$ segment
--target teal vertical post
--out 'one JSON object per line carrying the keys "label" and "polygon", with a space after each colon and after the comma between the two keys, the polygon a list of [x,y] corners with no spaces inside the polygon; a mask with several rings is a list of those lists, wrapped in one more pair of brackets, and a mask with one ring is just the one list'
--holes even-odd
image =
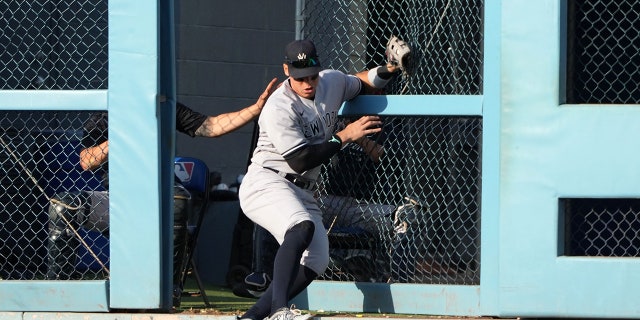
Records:
{"label": "teal vertical post", "polygon": [[172,307],[173,277],[173,226],[174,222],[173,213],[173,194],[174,166],[176,133],[175,128],[176,79],[175,66],[175,47],[174,0],[161,0],[160,21],[160,94],[161,100],[159,113],[160,137],[160,159],[159,174],[162,187],[160,191],[162,230],[161,248],[164,270],[162,277],[163,285],[161,286],[162,308],[166,309]]}
{"label": "teal vertical post", "polygon": [[158,108],[160,99],[159,80],[160,69],[159,12],[159,2],[151,0],[110,0],[109,5],[109,81],[108,100],[109,122],[110,220],[111,273],[110,280],[110,308],[144,309],[166,307],[162,277],[167,274],[166,253],[162,241],[164,234],[162,216],[163,206],[160,195],[168,193],[169,186],[161,183],[159,172],[162,157],[159,120],[164,112]]}
{"label": "teal vertical post", "polygon": [[500,249],[500,178],[501,158],[500,154],[501,134],[501,68],[501,37],[502,1],[488,1],[485,3],[484,26],[483,91],[484,98],[482,114],[483,118],[482,155],[481,246],[480,306],[481,314],[486,315],[495,315],[499,313],[499,294],[498,296],[500,263],[499,255]]}

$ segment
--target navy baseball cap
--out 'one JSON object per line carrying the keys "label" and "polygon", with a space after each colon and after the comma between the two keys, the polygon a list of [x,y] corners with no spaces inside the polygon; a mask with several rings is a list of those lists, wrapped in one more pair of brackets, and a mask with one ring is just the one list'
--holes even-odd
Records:
{"label": "navy baseball cap", "polygon": [[315,45],[309,40],[296,40],[291,42],[286,46],[285,53],[285,63],[288,65],[289,75],[294,78],[302,78],[318,74],[322,69],[316,50]]}

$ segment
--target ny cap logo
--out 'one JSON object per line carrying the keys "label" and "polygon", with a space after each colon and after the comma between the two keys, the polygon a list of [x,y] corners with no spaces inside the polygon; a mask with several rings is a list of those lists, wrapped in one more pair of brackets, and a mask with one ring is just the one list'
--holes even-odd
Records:
{"label": "ny cap logo", "polygon": [[305,60],[307,57],[305,53],[299,53],[297,57],[300,60]]}

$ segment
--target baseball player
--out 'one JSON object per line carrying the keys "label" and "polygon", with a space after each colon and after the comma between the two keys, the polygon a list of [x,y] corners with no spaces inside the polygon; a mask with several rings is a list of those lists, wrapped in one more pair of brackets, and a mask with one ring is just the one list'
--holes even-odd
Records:
{"label": "baseball player", "polygon": [[329,244],[319,207],[314,196],[315,183],[320,171],[320,165],[326,162],[346,144],[357,141],[364,137],[381,131],[381,122],[378,116],[363,116],[337,132],[338,112],[343,103],[362,93],[373,93],[387,84],[400,69],[392,63],[350,75],[334,70],[323,70],[314,44],[308,40],[296,40],[286,45],[283,71],[288,77],[268,100],[259,118],[259,137],[247,172],[239,190],[240,205],[247,217],[270,232],[280,244],[274,260],[273,279],[267,290],[249,310],[239,318],[244,319],[261,320],[268,316],[272,320],[308,319],[311,315],[303,315],[293,307],[287,306],[289,300],[307,287],[316,277],[324,272],[329,263]]}
{"label": "baseball player", "polygon": [[[79,246],[79,241],[73,230],[80,225],[98,230],[108,236],[108,191],[86,191],[77,193],[62,193],[55,196],[49,208],[49,229],[46,279],[55,280],[66,280],[74,277],[76,251]],[[181,103],[176,104],[176,130],[192,137],[217,137],[238,129],[253,120],[259,115],[277,80],[273,78],[255,104],[237,111],[213,116],[208,116],[194,111]],[[102,170],[104,190],[108,190],[108,118],[106,112],[99,112],[92,115],[85,124],[85,133],[82,140],[83,148],[80,152],[80,166],[85,170]],[[190,196],[189,192],[176,181],[174,188],[174,286],[179,285],[180,274],[184,251],[187,218],[186,201]],[[174,292],[174,304],[177,297],[182,292]]]}

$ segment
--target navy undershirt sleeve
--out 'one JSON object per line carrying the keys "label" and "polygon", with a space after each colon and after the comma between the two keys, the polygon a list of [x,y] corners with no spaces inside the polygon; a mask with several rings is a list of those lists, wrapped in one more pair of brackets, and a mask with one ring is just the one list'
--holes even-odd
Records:
{"label": "navy undershirt sleeve", "polygon": [[307,145],[294,152],[285,158],[289,166],[298,173],[302,173],[329,161],[332,156],[339,152],[342,146],[342,142],[334,135],[331,139],[323,143],[314,145]]}

